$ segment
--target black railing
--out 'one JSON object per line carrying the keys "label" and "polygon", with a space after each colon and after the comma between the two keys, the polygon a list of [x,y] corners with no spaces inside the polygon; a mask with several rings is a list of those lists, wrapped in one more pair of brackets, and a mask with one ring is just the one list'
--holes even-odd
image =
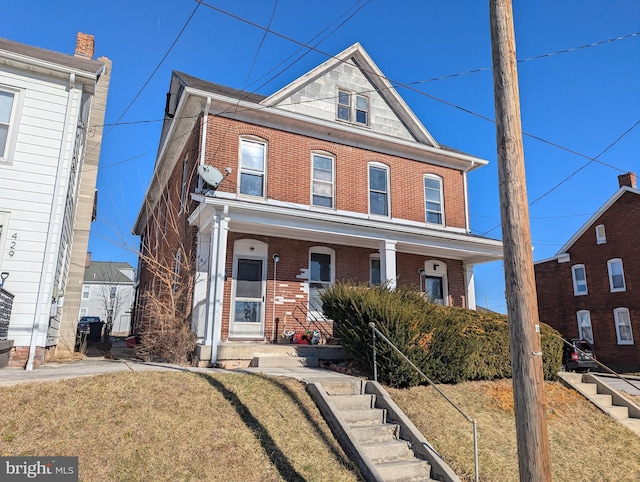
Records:
{"label": "black railing", "polygon": [[474,466],[475,472],[474,481],[478,482],[479,478],[478,446],[477,431],[477,424],[475,420],[468,415],[439,388],[404,354],[382,333],[376,327],[374,322],[370,322],[369,326],[372,332],[373,361],[374,377],[374,381],[377,382],[377,358],[376,341],[378,336],[388,345],[421,376],[454,408],[472,425],[474,449]]}
{"label": "black railing", "polygon": [[6,340],[8,337],[8,333],[9,325],[12,309],[14,295],[8,292],[2,288],[0,288],[0,340]]}
{"label": "black railing", "polygon": [[298,326],[306,331],[317,331],[323,339],[327,340],[335,338],[334,327],[333,321],[323,315],[321,306],[318,306],[311,301],[308,303],[302,303],[297,305],[292,312],[292,316],[298,324]]}

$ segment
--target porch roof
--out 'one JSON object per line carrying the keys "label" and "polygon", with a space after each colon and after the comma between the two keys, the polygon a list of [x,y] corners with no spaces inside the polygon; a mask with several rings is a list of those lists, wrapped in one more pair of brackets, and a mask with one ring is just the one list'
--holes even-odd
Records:
{"label": "porch roof", "polygon": [[457,229],[433,227],[420,223],[371,216],[348,212],[317,210],[304,206],[271,201],[260,203],[239,199],[234,196],[222,197],[225,193],[216,193],[216,196],[192,195],[200,204],[190,217],[189,222],[204,232],[210,231],[215,215],[222,215],[227,210],[230,231],[308,241],[320,244],[332,244],[362,247],[379,250],[383,241],[395,241],[397,252],[433,257],[461,260],[466,264],[477,264],[502,259],[503,251],[502,241],[473,235]]}

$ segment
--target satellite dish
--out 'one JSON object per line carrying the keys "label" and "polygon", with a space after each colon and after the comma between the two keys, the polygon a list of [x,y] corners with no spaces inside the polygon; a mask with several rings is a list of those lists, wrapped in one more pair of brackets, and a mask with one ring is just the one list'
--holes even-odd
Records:
{"label": "satellite dish", "polygon": [[209,165],[200,165],[198,168],[198,172],[204,181],[214,189],[216,189],[224,177],[220,171],[214,167]]}

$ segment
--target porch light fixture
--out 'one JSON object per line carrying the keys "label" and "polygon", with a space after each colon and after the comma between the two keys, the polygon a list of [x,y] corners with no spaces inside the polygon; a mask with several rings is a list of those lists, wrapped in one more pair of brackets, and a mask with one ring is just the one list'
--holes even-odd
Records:
{"label": "porch light fixture", "polygon": [[278,263],[280,259],[279,255],[276,253],[275,252],[272,256],[273,259],[275,263]]}

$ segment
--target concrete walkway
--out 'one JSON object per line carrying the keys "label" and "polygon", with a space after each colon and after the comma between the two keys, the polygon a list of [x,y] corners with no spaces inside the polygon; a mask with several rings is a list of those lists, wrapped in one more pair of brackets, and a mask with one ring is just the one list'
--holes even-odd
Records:
{"label": "concrete walkway", "polygon": [[325,369],[302,367],[280,368],[247,368],[235,370],[228,370],[213,368],[201,368],[161,363],[146,362],[133,357],[131,348],[127,350],[123,341],[114,341],[112,348],[113,359],[105,358],[96,346],[89,346],[85,358],[81,360],[62,363],[46,363],[40,367],[29,371],[19,368],[0,368],[0,387],[15,385],[21,383],[41,381],[53,381],[72,378],[92,376],[101,374],[124,371],[185,371],[205,373],[227,373],[231,372],[262,373],[266,375],[288,377],[297,379],[309,383],[320,379],[335,378],[344,378],[355,379],[353,377]]}

